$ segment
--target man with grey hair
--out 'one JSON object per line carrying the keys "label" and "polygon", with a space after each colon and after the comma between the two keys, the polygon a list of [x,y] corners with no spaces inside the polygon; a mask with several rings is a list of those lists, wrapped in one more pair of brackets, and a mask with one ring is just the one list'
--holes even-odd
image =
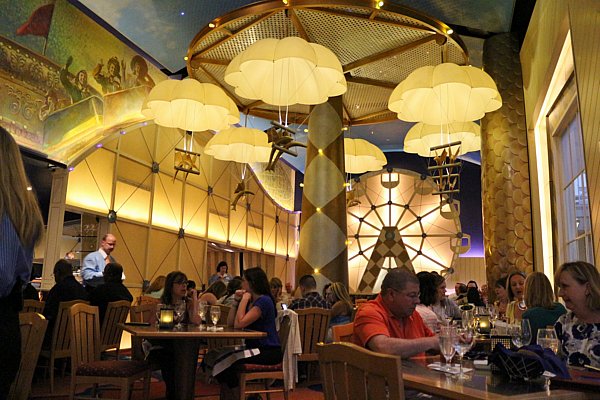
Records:
{"label": "man with grey hair", "polygon": [[439,339],[425,324],[419,314],[414,312],[419,300],[419,281],[415,274],[405,269],[397,268],[388,272],[381,285],[381,291],[375,300],[369,301],[358,309],[354,322],[354,342],[373,351],[382,353],[399,355],[404,358],[420,355],[427,351],[439,351]]}

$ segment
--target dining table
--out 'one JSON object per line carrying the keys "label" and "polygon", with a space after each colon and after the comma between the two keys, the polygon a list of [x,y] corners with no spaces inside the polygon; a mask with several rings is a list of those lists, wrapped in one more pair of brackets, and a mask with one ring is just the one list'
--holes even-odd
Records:
{"label": "dining table", "polygon": [[175,376],[177,391],[175,400],[194,400],[197,363],[200,346],[205,339],[255,339],[265,337],[267,333],[256,331],[220,326],[215,331],[203,325],[184,324],[180,327],[161,329],[156,325],[145,326],[122,323],[118,325],[134,337],[144,339],[151,339],[172,340],[173,357],[179,370]]}
{"label": "dining table", "polygon": [[472,360],[464,360],[464,367],[472,370],[467,373],[465,379],[460,379],[455,375],[432,369],[427,366],[440,361],[440,356],[426,356],[402,360],[402,375],[405,391],[411,390],[426,393],[437,397],[460,400],[500,400],[517,399],[521,400],[540,399],[562,399],[567,400],[599,398],[597,392],[580,388],[574,388],[575,385],[561,385],[554,388],[552,381],[547,380],[543,377],[528,381],[514,381],[503,375],[494,373],[488,368],[476,368]]}

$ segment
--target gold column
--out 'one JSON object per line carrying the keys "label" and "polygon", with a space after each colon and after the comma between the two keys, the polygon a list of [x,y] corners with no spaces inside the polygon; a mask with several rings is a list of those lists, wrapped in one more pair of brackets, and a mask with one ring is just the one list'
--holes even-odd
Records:
{"label": "gold column", "polygon": [[483,228],[487,279],[491,287],[496,280],[515,269],[530,273],[533,269],[532,224],[529,168],[521,67],[519,59],[519,43],[517,38],[510,34],[500,34],[487,39],[484,45],[483,63],[486,71],[495,80],[503,100],[503,106],[497,111],[486,115],[481,121],[482,131],[481,166],[482,176]]}
{"label": "gold column", "polygon": [[346,198],[345,191],[344,153],[344,139],[342,129],[342,97],[338,96],[313,108],[308,125],[309,132],[308,136],[302,205],[299,253],[296,265],[296,278],[312,273],[316,269],[330,280],[343,282],[347,286],[348,280]]}

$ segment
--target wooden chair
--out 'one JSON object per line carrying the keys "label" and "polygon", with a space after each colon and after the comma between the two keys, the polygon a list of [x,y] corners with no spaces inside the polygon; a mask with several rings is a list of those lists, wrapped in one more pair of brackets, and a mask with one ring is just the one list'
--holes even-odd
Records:
{"label": "wooden chair", "polygon": [[374,352],[350,343],[338,343],[326,344],[320,343],[317,347],[322,378],[325,400],[331,400],[404,399],[403,383],[401,369],[401,357]]}
{"label": "wooden chair", "polygon": [[23,303],[24,303],[23,308],[21,312],[24,313],[34,312],[42,314],[44,308],[45,302],[31,299],[25,299]]}
{"label": "wooden chair", "polygon": [[[289,391],[285,389],[285,385],[281,388],[270,388],[271,381],[277,379],[284,381],[284,376],[283,365],[280,363],[275,365],[244,364],[241,366],[242,370],[239,377],[240,396],[240,400],[244,400],[246,395],[263,393],[267,394],[267,399],[270,399],[270,394],[283,392],[284,399],[288,400]],[[289,335],[290,329],[291,321],[289,316],[284,316],[281,320],[280,324],[279,335],[282,350],[285,351]],[[249,382],[257,380],[262,380],[264,385],[264,389],[257,387],[250,390],[246,388]]]}
{"label": "wooden chair", "polygon": [[[69,318],[69,311],[70,307],[78,303],[82,303],[89,304],[89,302],[81,300],[73,300],[75,301],[61,302],[59,306],[59,310],[54,324],[50,347],[49,349],[42,349],[40,353],[40,358],[48,358],[48,366],[50,373],[51,394],[54,392],[54,371],[55,361],[58,359],[68,359],[71,355],[70,349]],[[63,377],[64,375],[64,367],[63,369]]]}
{"label": "wooden chair", "polygon": [[20,313],[19,317],[20,321],[21,341],[21,359],[19,369],[16,377],[10,390],[9,399],[16,400],[25,400],[29,398],[32,380],[44,338],[48,322],[41,314],[32,312]]}
{"label": "wooden chair", "polygon": [[[150,303],[140,304],[142,305],[131,306],[130,311],[130,320],[133,322],[151,322],[155,320],[156,316],[156,304]],[[144,360],[144,354],[142,348],[142,339],[138,337],[133,336],[131,337],[132,353],[132,358],[138,360]]]}
{"label": "wooden chair", "polygon": [[137,298],[137,305],[152,304],[157,305],[155,304],[160,304],[160,299],[155,298],[150,296],[142,295]]}
{"label": "wooden chair", "polygon": [[123,330],[117,324],[126,322],[130,310],[131,304],[129,301],[124,300],[107,303],[108,304],[101,328],[101,352],[105,352],[111,349],[115,349],[116,359],[118,359],[122,334]]}
{"label": "wooden chair", "polygon": [[72,371],[70,393],[69,399],[73,399],[78,384],[94,384],[93,394],[95,397],[98,384],[109,384],[119,386],[122,400],[129,399],[131,390],[134,382],[140,379],[144,379],[143,398],[148,400],[150,384],[150,371],[146,362],[137,360],[126,361],[122,360],[100,360],[100,333],[98,307],[83,304],[77,304],[71,307],[69,325],[72,344],[71,349],[71,355]]}
{"label": "wooden chair", "polygon": [[[301,340],[302,352],[298,357],[299,362],[313,363],[318,361],[318,356],[316,347],[317,343],[325,341],[330,319],[330,310],[319,308],[305,308],[307,309],[296,310],[298,317],[298,322]],[[307,378],[310,383],[310,363],[307,367]]]}
{"label": "wooden chair", "polygon": [[353,322],[349,322],[351,323],[336,325],[332,326],[332,336],[334,342],[350,342],[353,335],[353,330],[354,326]]}

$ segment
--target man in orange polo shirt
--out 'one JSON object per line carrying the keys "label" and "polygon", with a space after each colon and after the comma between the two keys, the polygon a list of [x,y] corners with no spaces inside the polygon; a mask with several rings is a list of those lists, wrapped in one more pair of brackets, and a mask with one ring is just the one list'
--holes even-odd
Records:
{"label": "man in orange polo shirt", "polygon": [[353,338],[355,343],[376,352],[399,355],[404,358],[420,355],[427,351],[439,351],[439,341],[437,336],[427,327],[418,313],[414,312],[416,306],[419,302],[419,280],[413,273],[407,270],[398,268],[388,272],[381,285],[381,291],[375,300],[370,301],[358,309],[354,322]]}

